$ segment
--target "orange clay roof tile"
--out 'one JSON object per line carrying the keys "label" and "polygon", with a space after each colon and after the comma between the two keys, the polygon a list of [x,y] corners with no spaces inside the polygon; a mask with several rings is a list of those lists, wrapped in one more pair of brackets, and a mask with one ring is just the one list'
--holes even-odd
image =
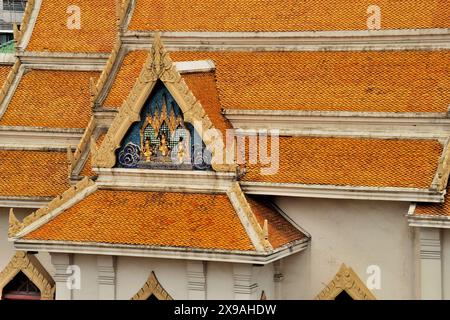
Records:
{"label": "orange clay roof tile", "polygon": [[8,65],[0,65],[0,88],[4,83],[9,73],[12,68],[12,66]]}
{"label": "orange clay roof tile", "polygon": [[450,216],[450,201],[449,197],[450,187],[447,187],[447,193],[445,197],[445,201],[442,203],[418,203],[414,212],[415,215],[426,216]]}
{"label": "orange clay roof tile", "polygon": [[[216,63],[215,80],[221,106],[226,109],[293,110],[346,111],[365,112],[446,112],[450,101],[450,66],[446,63],[450,58],[450,51],[352,52],[190,52],[176,51],[169,54],[174,61],[187,61],[211,59]],[[119,107],[130,91],[140,72],[147,56],[147,50],[138,50],[130,53],[126,56],[104,104],[105,107]],[[187,74],[182,76],[186,80],[195,77]],[[205,74],[199,84],[205,81]],[[202,95],[201,91],[197,90],[197,95]],[[195,84],[191,83],[193,91]]]}
{"label": "orange clay roof tile", "polygon": [[188,87],[200,102],[205,110],[206,113],[216,129],[220,130],[224,136],[226,129],[232,128],[230,123],[222,114],[222,110],[218,95],[214,73],[212,72],[208,72],[204,73],[195,73],[182,75]]}
{"label": "orange clay roof tile", "polygon": [[16,196],[39,197],[53,197],[58,195],[65,191],[69,186],[67,174],[68,167],[67,156],[65,152],[35,151],[22,151],[0,150],[0,196]]}
{"label": "orange clay roof tile", "polygon": [[145,50],[135,50],[137,51],[132,51],[127,54],[121,64],[119,70],[116,75],[114,81],[104,102],[103,106],[107,108],[110,107],[120,107],[132,89],[142,69],[149,52]]}
{"label": "orange clay roof tile", "polygon": [[[92,169],[92,158],[89,150],[89,155],[82,169],[80,174],[81,176],[85,176],[92,177],[97,175]],[[102,145],[101,144],[106,136],[106,132],[102,132],[99,136],[96,141],[97,147],[99,147]]]}
{"label": "orange clay roof tile", "polygon": [[60,128],[85,128],[91,116],[92,111],[90,99],[89,84],[89,77],[97,78],[99,72],[38,70],[36,69],[28,72],[23,76],[5,113],[0,120],[0,125],[13,126],[30,126]]}
{"label": "orange clay roof tile", "polygon": [[160,246],[250,251],[254,248],[226,194],[203,194],[99,190],[80,202],[41,227],[25,236],[24,239],[86,242]]}
{"label": "orange clay roof tile", "polygon": [[[296,137],[279,137],[279,168],[274,174],[262,175],[261,168],[269,168],[270,165],[253,164],[247,163],[247,174],[243,177],[243,181],[283,183],[355,186],[388,187],[430,188],[443,148],[437,140],[391,140],[352,138]],[[268,142],[269,156],[271,152],[270,138]]]}
{"label": "orange clay roof tile", "polygon": [[228,109],[312,110],[333,111],[387,112],[446,112],[450,101],[450,66],[447,62],[450,58],[450,51],[408,51],[394,52],[390,51],[350,52],[180,52],[170,52],[171,58],[175,61],[185,61],[210,59],[215,62],[217,86],[222,107]]}
{"label": "orange clay roof tile", "polygon": [[[182,76],[189,88],[197,99],[201,102],[208,116],[213,123],[215,127],[224,133],[226,129],[231,128],[231,125],[221,113],[221,106],[216,85],[215,76],[213,72],[204,72],[200,73],[184,74]],[[145,50],[136,50],[128,53],[123,60],[109,92],[103,106],[107,108],[116,107],[120,107],[122,103],[127,97],[131,90],[142,69],[149,52]]]}
{"label": "orange clay roof tile", "polygon": [[384,0],[373,1],[369,0],[325,0],[321,1],[287,0],[235,0],[231,1],[211,0],[194,1],[190,0],[137,0],[129,29],[134,30],[191,31],[293,31],[316,30],[367,30],[368,6],[375,4],[381,8],[381,25],[383,29],[428,28],[450,28],[450,2],[446,0],[404,0],[400,1]]}
{"label": "orange clay roof tile", "polygon": [[[116,0],[104,0],[100,1],[86,0],[46,0],[42,2],[38,17],[29,43],[26,49],[28,51],[42,51],[61,52],[84,53],[110,53],[117,34],[115,7]],[[73,18],[77,18],[72,8],[76,9],[77,6],[79,8],[80,18],[80,27],[68,27],[73,25]]]}
{"label": "orange clay roof tile", "polygon": [[268,220],[268,225],[269,241],[273,248],[275,249],[301,239],[305,238],[305,236],[301,231],[296,228],[279,213],[268,203],[257,198],[253,197],[248,197],[248,201],[261,227],[264,227],[264,220]]}

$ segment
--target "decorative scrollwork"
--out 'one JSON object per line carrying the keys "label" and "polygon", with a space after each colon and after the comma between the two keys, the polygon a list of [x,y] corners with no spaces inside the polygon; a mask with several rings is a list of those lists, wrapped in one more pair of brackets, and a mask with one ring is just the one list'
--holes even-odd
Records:
{"label": "decorative scrollwork", "polygon": [[121,166],[129,168],[133,168],[137,167],[138,163],[140,160],[140,147],[135,144],[131,142],[129,142],[125,147],[124,149],[120,151],[118,159]]}
{"label": "decorative scrollwork", "polygon": [[209,170],[211,169],[211,165],[212,157],[211,152],[205,148],[203,148],[203,146],[198,144],[194,144],[192,147],[192,164],[195,169],[200,170]]}

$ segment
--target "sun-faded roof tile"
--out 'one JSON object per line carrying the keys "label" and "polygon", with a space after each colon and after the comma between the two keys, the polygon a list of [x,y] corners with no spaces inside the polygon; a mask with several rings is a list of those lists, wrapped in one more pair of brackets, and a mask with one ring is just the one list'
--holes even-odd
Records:
{"label": "sun-faded roof tile", "polygon": [[13,126],[30,126],[60,128],[85,128],[91,116],[92,110],[90,99],[89,84],[90,77],[95,78],[99,76],[98,72],[75,71],[64,71],[42,70],[35,69],[24,74],[10,102],[4,115],[0,119],[0,125]]}
{"label": "sun-faded roof tile", "polygon": [[269,237],[268,239],[273,248],[275,249],[301,239],[305,238],[305,235],[288,221],[267,202],[255,197],[248,197],[248,201],[261,227],[264,227],[264,220],[268,220],[268,231]]}
{"label": "sun-faded roof tile", "polygon": [[231,203],[226,194],[201,194],[166,192],[153,192],[98,190],[79,203],[65,211],[49,222],[24,237],[24,239],[123,244],[180,247],[210,249],[239,250],[248,251],[254,248]]}
{"label": "sun-faded roof tile", "polygon": [[209,0],[196,1],[188,0],[137,0],[129,29],[134,30],[191,31],[296,31],[317,30],[367,30],[368,7],[375,4],[381,8],[381,25],[383,29],[450,28],[450,4],[448,0],[405,0],[401,1],[383,0],[372,1],[368,0],[351,1],[347,0],[306,1],[298,0],[235,0],[231,1]]}
{"label": "sun-faded roof tile", "polygon": [[149,50],[137,50],[128,52],[121,64],[113,83],[103,104],[104,107],[120,107],[131,91],[144,65],[146,59],[149,53]]}
{"label": "sun-faded roof tile", "polygon": [[0,196],[10,196],[15,197],[19,196],[36,197],[53,197],[58,195],[65,191],[69,186],[67,174],[68,167],[67,156],[65,152],[42,151],[24,151],[0,150]]}
{"label": "sun-faded roof tile", "polygon": [[174,61],[213,60],[216,66],[215,72],[221,105],[226,109],[309,110],[332,111],[386,112],[446,112],[450,101],[450,66],[447,62],[450,58],[450,51],[417,51],[307,52],[188,52],[176,51],[169,54]]}
{"label": "sun-faded roof tile", "polygon": [[[262,174],[261,168],[270,168],[272,164],[262,165],[260,160],[257,164],[246,164],[247,173],[243,178],[244,181],[263,182],[354,186],[387,187],[430,188],[443,148],[438,140],[401,140],[350,138],[307,137],[279,137],[279,165],[275,159],[272,173],[267,175]],[[272,153],[273,148],[268,138],[268,156]],[[247,149],[247,158],[249,153]]]}
{"label": "sun-faded roof tile", "polygon": [[[112,49],[117,34],[115,6],[117,0],[104,0],[100,1],[84,0],[46,0],[42,2],[35,26],[29,43],[26,49],[28,51],[74,52],[75,53],[109,53]],[[79,13],[79,28],[76,24],[78,11]]]}

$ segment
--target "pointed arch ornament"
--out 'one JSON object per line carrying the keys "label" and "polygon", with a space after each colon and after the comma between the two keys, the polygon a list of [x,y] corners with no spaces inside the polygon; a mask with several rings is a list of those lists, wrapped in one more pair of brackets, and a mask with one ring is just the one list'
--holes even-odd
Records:
{"label": "pointed arch ornament", "polygon": [[212,167],[215,171],[230,172],[235,172],[237,167],[235,163],[227,163],[226,157],[224,138],[212,133],[210,129],[214,129],[212,123],[201,104],[195,97],[176,68],[168,53],[161,42],[160,34],[156,32],[154,41],[147,59],[140,74],[127,98],[123,103],[112,123],[107,133],[103,142],[99,148],[95,144],[91,144],[92,166],[99,168],[112,168],[116,163],[116,156],[115,152],[120,146],[121,142],[130,126],[135,122],[140,120],[140,112],[146,100],[156,85],[157,81],[161,81],[166,87],[180,107],[184,117],[184,121],[191,123],[199,134],[208,149],[212,154]]}
{"label": "pointed arch ornament", "polygon": [[153,295],[159,300],[173,300],[173,299],[168,293],[161,285],[158,280],[154,272],[155,271],[152,271],[147,281],[141,289],[133,296],[131,300],[146,300],[152,295]]}
{"label": "pointed arch ornament", "polygon": [[345,291],[352,299],[357,300],[376,300],[376,298],[363,282],[353,270],[349,267],[344,264],[342,264],[338,272],[330,283],[316,296],[316,300],[334,300],[341,292]]}
{"label": "pointed arch ornament", "polygon": [[16,253],[5,268],[0,274],[0,296],[3,296],[3,290],[8,283],[21,271],[41,292],[41,300],[53,300],[55,292],[55,282],[35,256],[24,251],[16,251]]}

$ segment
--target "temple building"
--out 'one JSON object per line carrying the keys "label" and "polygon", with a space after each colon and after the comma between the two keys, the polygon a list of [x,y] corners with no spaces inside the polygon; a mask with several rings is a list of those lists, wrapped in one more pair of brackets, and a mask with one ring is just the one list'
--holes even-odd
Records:
{"label": "temple building", "polygon": [[446,195],[450,166],[450,0],[361,1],[334,0],[318,1],[206,0],[28,0],[20,27],[14,30],[14,52],[0,55],[0,298],[8,300],[251,299],[450,299],[450,201]]}

